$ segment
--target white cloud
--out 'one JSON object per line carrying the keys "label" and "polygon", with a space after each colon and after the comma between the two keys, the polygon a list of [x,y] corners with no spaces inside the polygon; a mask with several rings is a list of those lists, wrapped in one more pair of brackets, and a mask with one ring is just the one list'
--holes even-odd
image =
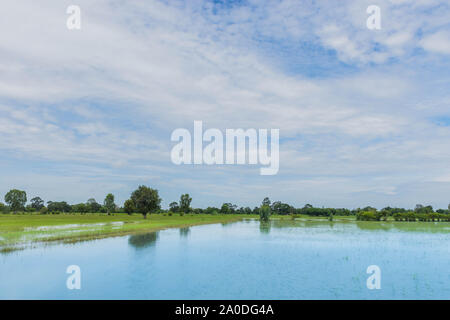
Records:
{"label": "white cloud", "polygon": [[[9,1],[1,7],[8,13],[0,23],[0,149],[12,159],[20,158],[66,164],[69,171],[76,164],[107,169],[98,179],[103,187],[111,172],[119,171],[118,184],[128,186],[128,177],[168,177],[167,188],[192,188],[201,195],[203,187],[239,197],[260,197],[265,192],[285,188],[283,172],[294,177],[291,188],[277,194],[297,201],[295,189],[300,187],[305,196],[326,202],[328,195],[339,203],[352,203],[352,194],[371,191],[386,195],[401,194],[402,183],[420,180],[423,176],[412,179],[421,167],[431,176],[448,162],[448,130],[437,131],[428,121],[427,116],[448,110],[448,97],[430,97],[428,89],[436,83],[434,78],[424,84],[421,71],[410,70],[414,62],[429,63],[430,57],[415,57],[413,51],[419,45],[424,47],[428,54],[445,53],[444,31],[430,32],[442,29],[448,10],[435,11],[438,1],[382,1],[382,31],[375,33],[365,28],[367,2],[340,1],[306,5],[296,1],[269,1],[266,6],[251,1],[251,6],[213,7],[212,3],[192,2],[186,3],[93,1],[79,0],[82,13],[82,31],[69,31],[65,26],[67,4],[44,0],[37,3],[33,1]],[[191,128],[193,120],[203,120],[207,127],[230,128],[280,128],[282,137],[299,143],[282,142],[281,176],[261,190],[259,177],[254,177],[252,168],[213,168],[204,172],[200,170],[192,180],[188,168],[172,167],[169,156],[171,130],[180,127]],[[332,65],[338,67],[342,61],[355,69],[335,76],[310,77],[300,72],[288,73],[272,60],[284,60],[283,46],[307,43],[302,49],[315,57],[328,49],[335,50],[338,58]],[[390,177],[386,182],[358,181],[365,174]],[[300,60],[312,70],[324,67],[319,63]],[[390,59],[405,60],[405,64],[383,65]],[[428,34],[420,42],[417,32],[422,29]],[[429,15],[417,16],[424,8],[431,10]],[[89,177],[91,171],[77,171],[82,177]],[[330,54],[317,61],[336,59]],[[298,61],[295,53],[285,61]],[[204,183],[193,187],[194,182],[202,179]],[[234,188],[244,189],[237,196]],[[441,108],[431,108],[431,104],[440,104]],[[220,181],[215,181],[215,175],[221,175]],[[50,192],[58,193],[59,185]]]}
{"label": "white cloud", "polygon": [[450,54],[450,32],[441,31],[434,34],[428,35],[422,39],[420,43],[422,47],[426,50],[433,52],[444,54]]}

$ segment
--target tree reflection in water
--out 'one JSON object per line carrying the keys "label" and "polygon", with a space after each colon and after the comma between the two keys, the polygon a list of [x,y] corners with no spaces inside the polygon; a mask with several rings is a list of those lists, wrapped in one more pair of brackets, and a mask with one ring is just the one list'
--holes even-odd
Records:
{"label": "tree reflection in water", "polygon": [[262,222],[261,220],[259,228],[261,233],[265,234],[269,234],[271,229],[271,224],[270,220],[269,222]]}
{"label": "tree reflection in water", "polygon": [[128,240],[129,245],[130,245],[136,249],[141,249],[149,247],[155,245],[158,239],[158,232],[152,232],[150,233],[134,235],[130,236]]}
{"label": "tree reflection in water", "polygon": [[184,238],[188,236],[190,232],[190,228],[188,227],[183,227],[185,228],[180,228],[179,231],[180,237]]}

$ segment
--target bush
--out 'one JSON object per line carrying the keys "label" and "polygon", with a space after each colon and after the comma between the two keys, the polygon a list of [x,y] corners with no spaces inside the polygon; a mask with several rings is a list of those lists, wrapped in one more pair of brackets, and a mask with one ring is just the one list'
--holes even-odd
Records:
{"label": "bush", "polygon": [[48,213],[48,209],[46,207],[42,207],[39,212],[41,213],[39,214],[47,214]]}
{"label": "bush", "polygon": [[260,209],[260,220],[264,222],[270,221],[269,220],[271,212],[271,208],[268,206],[266,205],[262,205]]}
{"label": "bush", "polygon": [[405,214],[406,220],[407,221],[416,221],[417,215],[413,212],[409,212]]}
{"label": "bush", "polygon": [[425,222],[446,221],[450,221],[450,216],[446,214],[440,213],[417,213],[419,212],[407,211],[409,212],[399,213],[395,213],[393,216],[396,222],[397,221],[418,221]]}
{"label": "bush", "polygon": [[357,212],[356,217],[357,220],[362,221],[380,221],[382,215],[380,212],[372,211],[359,211],[361,212]]}

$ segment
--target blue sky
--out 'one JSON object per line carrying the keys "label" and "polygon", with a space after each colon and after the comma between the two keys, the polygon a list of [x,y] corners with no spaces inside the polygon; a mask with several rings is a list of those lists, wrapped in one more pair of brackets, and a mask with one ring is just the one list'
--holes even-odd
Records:
{"label": "blue sky", "polygon": [[[27,1],[3,1],[0,31],[0,195],[12,188],[26,189],[29,199],[38,195],[46,201],[84,202],[93,196],[100,203],[110,191],[121,205],[138,185],[143,184],[159,189],[165,207],[184,193],[190,193],[195,207],[217,206],[229,201],[241,206],[257,206],[265,196],[298,206],[306,204],[354,208],[367,205],[413,207],[417,202],[445,208],[450,201],[450,5],[445,1],[430,0],[334,1],[137,1]],[[277,176],[259,176],[259,166],[175,166],[170,160],[171,132],[178,128],[192,129],[194,120],[202,120],[206,128],[280,128],[280,170]],[[73,3],[81,7],[81,30],[69,31],[66,27],[66,8]],[[374,4],[381,7],[381,30],[366,29],[367,7]]]}

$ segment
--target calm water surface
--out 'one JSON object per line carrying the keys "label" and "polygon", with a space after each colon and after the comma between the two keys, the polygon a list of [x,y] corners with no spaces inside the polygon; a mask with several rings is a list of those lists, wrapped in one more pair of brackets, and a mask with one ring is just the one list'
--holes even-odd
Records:
{"label": "calm water surface", "polygon": [[[235,223],[198,226],[185,229],[171,229],[148,234],[106,239],[69,245],[56,244],[0,255],[0,299],[6,299],[450,299],[450,227],[448,223],[430,223],[328,222],[274,221],[269,225],[261,225],[256,221],[245,221]],[[81,269],[81,290],[67,290],[66,285],[68,265],[78,265]],[[366,272],[368,265],[378,265],[381,269],[381,290],[367,290],[366,281],[369,276]]]}

